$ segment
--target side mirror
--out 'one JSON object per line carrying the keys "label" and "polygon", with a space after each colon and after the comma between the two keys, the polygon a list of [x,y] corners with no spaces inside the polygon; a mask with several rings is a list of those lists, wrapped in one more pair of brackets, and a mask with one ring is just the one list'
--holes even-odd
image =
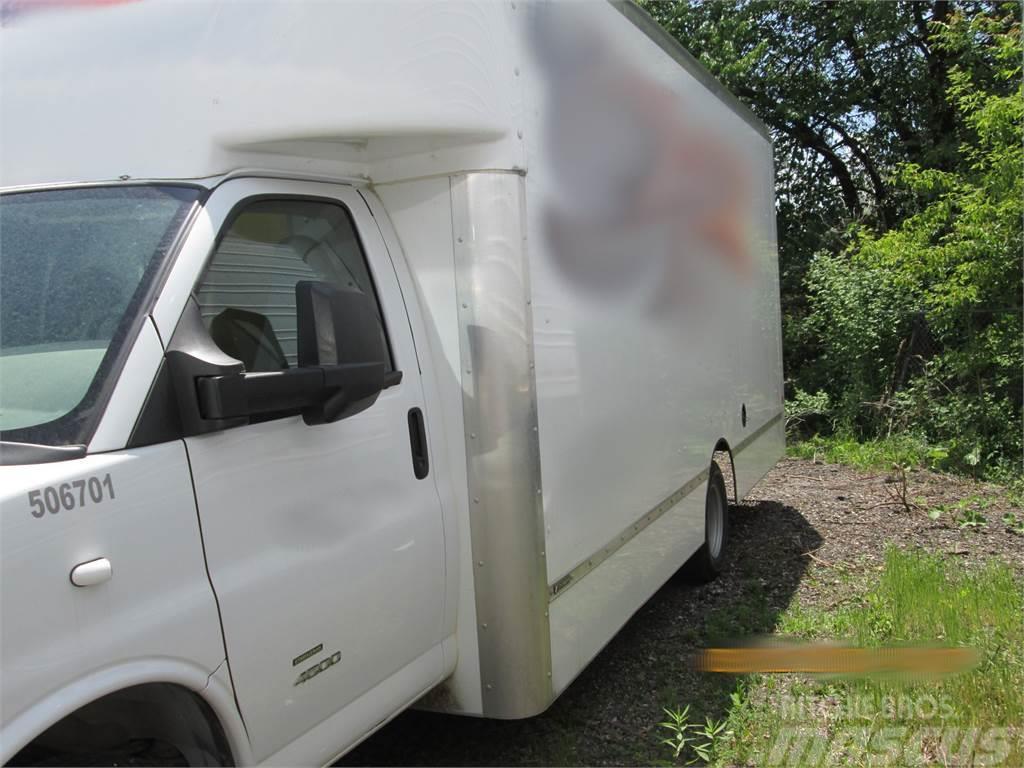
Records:
{"label": "side mirror", "polygon": [[393,370],[382,324],[374,300],[361,292],[342,290],[327,282],[301,281],[296,284],[298,369],[319,368],[325,372],[325,384],[332,392],[320,403],[303,409],[304,420],[309,424],[333,422],[355,414],[371,406],[381,391],[400,382],[403,373]]}
{"label": "side mirror", "polygon": [[167,356],[185,435],[202,434],[246,424],[252,416],[301,412],[307,424],[331,423],[370,408],[382,390],[400,383],[403,372],[393,370],[383,329],[374,300],[358,292],[343,291],[325,282],[301,281],[296,286],[296,300],[298,340],[298,367],[266,372],[247,372],[242,362],[223,353],[205,330],[198,306],[191,300],[168,349]]}

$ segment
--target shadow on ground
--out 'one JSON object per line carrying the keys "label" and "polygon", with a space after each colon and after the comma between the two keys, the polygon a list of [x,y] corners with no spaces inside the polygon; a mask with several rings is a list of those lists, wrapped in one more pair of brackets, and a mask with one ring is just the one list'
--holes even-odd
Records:
{"label": "shadow on ground", "polygon": [[662,707],[691,706],[691,721],[723,717],[740,680],[735,676],[695,672],[686,659],[696,649],[741,636],[770,632],[786,608],[809,564],[805,553],[821,545],[823,539],[798,510],[775,502],[763,501],[732,506],[730,556],[723,574],[712,584],[696,586],[675,578],[658,591],[545,713],[525,721],[498,721],[407,711],[344,758],[337,765],[647,765],[665,762],[671,755],[660,741],[667,733],[656,724],[663,719]]}

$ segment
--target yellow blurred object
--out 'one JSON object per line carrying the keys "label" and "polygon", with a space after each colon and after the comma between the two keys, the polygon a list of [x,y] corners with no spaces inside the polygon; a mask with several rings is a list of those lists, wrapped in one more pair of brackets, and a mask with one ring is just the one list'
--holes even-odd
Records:
{"label": "yellow blurred object", "polygon": [[697,668],[701,671],[735,673],[767,672],[772,673],[851,674],[876,674],[895,673],[918,674],[941,673],[946,674],[964,671],[976,665],[979,659],[976,649],[959,647],[955,648],[861,648],[830,645],[802,645],[796,646],[706,649],[697,656]]}

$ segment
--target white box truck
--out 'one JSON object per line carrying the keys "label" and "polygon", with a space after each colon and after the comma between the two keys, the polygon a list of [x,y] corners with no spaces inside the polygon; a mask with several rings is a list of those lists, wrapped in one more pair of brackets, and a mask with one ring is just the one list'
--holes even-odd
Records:
{"label": "white box truck", "polygon": [[0,32],[0,332],[1,760],[6,763],[327,764],[410,704],[484,717],[523,718],[544,711],[649,596],[685,563],[703,578],[716,574],[728,535],[727,497],[742,498],[783,452],[781,350],[771,144],[764,127],[640,10],[629,3],[418,2],[138,2],[7,3]]}

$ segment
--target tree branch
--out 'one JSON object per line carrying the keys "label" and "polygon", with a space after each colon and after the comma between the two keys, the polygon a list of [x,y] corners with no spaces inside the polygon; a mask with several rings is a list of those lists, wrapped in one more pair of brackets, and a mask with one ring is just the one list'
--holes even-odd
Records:
{"label": "tree branch", "polygon": [[880,220],[882,230],[888,229],[888,213],[887,206],[888,190],[883,180],[875,167],[874,163],[858,142],[837,122],[824,115],[817,115],[818,119],[840,136],[842,142],[860,162],[863,166],[872,184],[872,190]]}
{"label": "tree branch", "polygon": [[804,121],[791,119],[781,125],[781,129],[801,145],[812,150],[818,154],[826,161],[833,176],[839,184],[844,203],[851,215],[855,218],[860,218],[863,214],[863,209],[859,197],[856,185],[848,168],[839,155],[829,146],[827,142]]}
{"label": "tree branch", "polygon": [[890,97],[881,86],[873,67],[868,59],[864,50],[851,31],[843,37],[843,42],[850,53],[855,67],[869,94],[879,106],[884,105],[891,107],[887,111],[891,116],[893,127],[898,137],[905,145],[913,147],[919,146],[920,142],[917,134],[903,118],[899,109],[890,104]]}

